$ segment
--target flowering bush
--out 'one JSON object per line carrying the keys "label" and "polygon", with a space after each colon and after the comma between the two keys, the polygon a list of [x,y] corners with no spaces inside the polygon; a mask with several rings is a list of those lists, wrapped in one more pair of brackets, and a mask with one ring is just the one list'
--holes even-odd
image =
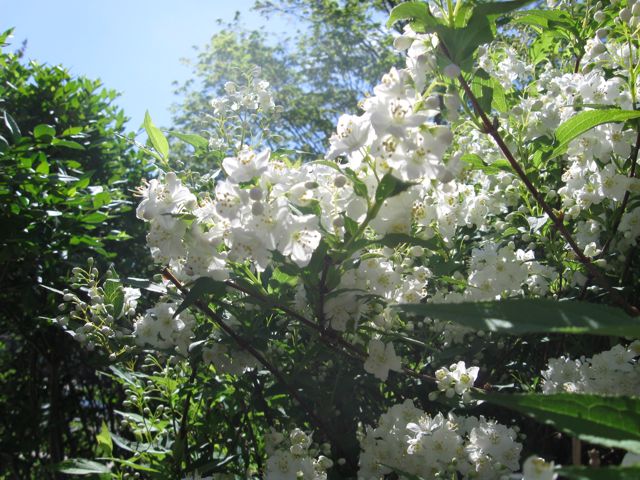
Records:
{"label": "flowering bush", "polygon": [[[97,436],[107,464],[84,460],[84,468],[119,478],[135,473],[153,478],[196,478],[200,475],[261,476],[268,478],[513,478],[633,478],[639,466],[595,466],[619,463],[623,452],[640,453],[638,379],[638,293],[636,248],[640,230],[640,183],[635,174],[640,138],[638,31],[640,3],[588,4],[565,2],[561,6],[515,11],[527,2],[517,0],[499,3],[402,3],[392,11],[390,23],[407,23],[393,44],[406,55],[406,67],[392,69],[361,103],[361,113],[340,116],[325,158],[302,163],[291,150],[275,148],[269,133],[278,108],[271,99],[268,85],[253,72],[245,85],[227,84],[228,98],[213,100],[212,123],[219,129],[208,140],[196,134],[177,135],[195,148],[194,157],[216,151],[219,170],[200,176],[171,167],[168,142],[147,116],[146,127],[159,173],[140,188],[137,216],[148,224],[147,243],[164,276],[153,283],[100,277],[92,268],[76,270],[75,286],[85,286],[90,299],[68,292],[58,320],[82,343],[104,349],[114,362],[111,374],[126,386],[129,397],[118,432],[106,428]],[[159,294],[156,305],[133,316],[139,294],[126,284],[136,283]],[[570,445],[561,436],[550,442],[551,428],[574,438]],[[588,466],[582,442],[594,445]],[[558,469],[535,454],[561,464],[576,463]],[[60,467],[67,472],[80,468],[73,461]],[[552,426],[535,426],[526,416]],[[114,456],[113,444],[128,457]]]}

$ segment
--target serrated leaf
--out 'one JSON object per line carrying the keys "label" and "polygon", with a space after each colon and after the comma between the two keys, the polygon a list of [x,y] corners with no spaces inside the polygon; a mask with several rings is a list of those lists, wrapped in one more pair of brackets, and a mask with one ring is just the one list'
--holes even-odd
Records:
{"label": "serrated leaf", "polygon": [[113,310],[112,314],[114,318],[118,318],[122,312],[124,304],[124,293],[120,281],[117,279],[109,278],[103,284],[103,288],[105,295],[105,303],[113,305]]}
{"label": "serrated leaf", "polygon": [[506,14],[518,9],[532,2],[534,0],[510,0],[512,1],[499,2],[481,3],[475,6],[473,11],[473,15],[486,16],[494,16]]}
{"label": "serrated leaf", "polygon": [[490,164],[486,164],[479,155],[475,154],[465,154],[460,159],[469,165],[474,169],[480,170],[488,174],[496,174],[502,171],[511,171],[510,164],[505,160],[501,159],[497,160]]}
{"label": "serrated leaf", "polygon": [[169,145],[167,140],[161,130],[154,125],[148,111],[145,113],[144,122],[143,124],[148,136],[151,143],[153,147],[156,151],[162,158],[166,159],[168,155],[169,151]]}
{"label": "serrated leaf", "polygon": [[491,42],[494,38],[496,31],[496,18],[502,15],[513,11],[524,6],[533,0],[514,0],[505,2],[482,3],[475,6],[466,25],[461,28],[453,28],[440,26],[436,29],[439,36],[446,46],[452,61],[457,64],[464,70],[469,70],[472,65],[473,54],[480,45]]}
{"label": "serrated leaf", "polygon": [[43,175],[48,175],[50,171],[50,166],[48,162],[45,158],[43,158],[35,169],[36,173]]}
{"label": "serrated leaf", "polygon": [[586,394],[562,393],[549,395],[541,394],[508,394],[490,393],[488,394],[475,394],[474,398],[479,399],[517,411],[542,423],[548,424],[561,431],[584,441],[612,448],[620,448],[640,454],[640,398],[604,396]]}
{"label": "serrated leaf", "polygon": [[208,140],[196,134],[186,134],[174,131],[170,131],[169,133],[179,139],[190,145],[194,146],[196,148],[207,148],[209,144]]}
{"label": "serrated leaf", "polygon": [[131,277],[127,277],[125,280],[125,283],[134,287],[147,290],[153,292],[163,294],[167,293],[166,287],[162,284],[154,283],[148,279]]}
{"label": "serrated leaf", "polygon": [[74,475],[107,474],[111,471],[109,467],[101,463],[86,459],[77,458],[63,461],[53,468],[57,471],[63,473]]}
{"label": "serrated leaf", "polygon": [[141,453],[161,455],[167,454],[171,451],[157,445],[153,445],[149,443],[140,442],[132,441],[126,439],[116,434],[112,434],[112,438],[114,443],[119,447],[126,451],[134,453],[138,452]]}
{"label": "serrated leaf", "polygon": [[400,304],[392,306],[401,311],[458,323],[474,329],[501,332],[514,335],[529,333],[556,333],[640,337],[640,318],[632,317],[620,309],[604,305],[573,301],[559,301],[542,299],[511,299],[488,302],[465,302],[453,304],[422,303],[418,304]]}
{"label": "serrated leaf", "polygon": [[397,233],[389,233],[378,239],[368,241],[368,244],[372,244],[381,245],[393,248],[401,244],[415,245],[430,249],[433,249],[437,247],[437,239],[433,238],[428,240],[418,238],[407,234]]}
{"label": "serrated leaf", "polygon": [[192,284],[179,307],[177,309],[174,316],[178,315],[187,308],[194,304],[208,295],[214,294],[219,297],[225,295],[227,291],[227,288],[224,282],[213,279],[209,277],[200,277]]}
{"label": "serrated leaf", "polygon": [[596,468],[585,466],[569,466],[558,469],[559,474],[571,480],[636,480],[640,478],[640,465],[636,466],[629,466],[625,467],[615,466],[609,466],[600,468]]}
{"label": "serrated leaf", "polygon": [[160,471],[145,465],[141,465],[129,460],[117,458],[109,457],[101,458],[101,460],[112,461],[123,465],[135,470],[140,471],[155,473],[161,473]]}
{"label": "serrated leaf", "polygon": [[568,13],[562,10],[526,10],[520,14],[513,20],[515,23],[519,23],[539,26],[544,28],[548,28],[551,22],[554,22],[566,24],[571,24],[572,20]]}
{"label": "serrated leaf", "polygon": [[549,159],[552,159],[565,153],[569,143],[580,135],[601,124],[623,122],[640,117],[640,111],[632,110],[608,109],[599,109],[580,112],[561,124],[555,131],[555,137],[558,144],[553,150]]}

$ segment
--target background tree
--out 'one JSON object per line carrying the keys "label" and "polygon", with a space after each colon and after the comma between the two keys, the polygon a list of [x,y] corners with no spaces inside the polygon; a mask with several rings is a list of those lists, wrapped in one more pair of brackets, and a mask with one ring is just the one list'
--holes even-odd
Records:
{"label": "background tree", "polygon": [[183,102],[175,107],[175,124],[180,130],[197,132],[211,128],[206,114],[211,111],[210,100],[224,93],[224,84],[229,81],[241,81],[242,75],[256,66],[262,67],[260,77],[270,83],[276,95],[276,103],[285,105],[278,131],[288,145],[313,154],[322,152],[340,114],[353,111],[354,107],[392,65],[400,64],[400,58],[390,47],[392,38],[383,26],[389,11],[398,2],[388,1],[361,2],[356,0],[286,0],[281,2],[257,1],[254,8],[268,19],[279,14],[298,27],[294,35],[279,38],[258,30],[250,31],[243,27],[239,16],[211,37],[211,41],[200,50],[195,60],[185,60],[194,69],[192,78],[177,88],[176,93],[184,96]]}
{"label": "background tree", "polygon": [[[66,456],[88,455],[93,447],[95,434],[103,419],[113,422],[114,390],[106,379],[97,377],[95,368],[103,363],[101,357],[78,348],[72,338],[45,319],[56,315],[60,296],[46,288],[64,289],[71,269],[91,256],[99,257],[98,263],[114,262],[122,273],[144,268],[145,253],[131,251],[124,240],[135,239],[138,245],[144,239],[132,208],[131,190],[142,181],[145,165],[137,151],[132,148],[132,137],[125,134],[125,113],[112,102],[118,97],[115,91],[105,89],[100,81],[74,77],[62,67],[22,61],[22,52],[10,53],[0,51],[0,221],[4,229],[0,237],[0,332],[0,419],[0,470],[5,478],[47,478],[45,465],[61,461]],[[10,34],[8,30],[0,38],[3,45]]]}

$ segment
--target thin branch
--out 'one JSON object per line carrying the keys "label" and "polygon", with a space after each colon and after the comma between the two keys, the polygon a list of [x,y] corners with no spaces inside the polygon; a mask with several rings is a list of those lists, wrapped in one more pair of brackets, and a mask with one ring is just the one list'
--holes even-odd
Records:
{"label": "thin branch", "polygon": [[[296,319],[319,334],[320,339],[336,350],[351,357],[355,358],[361,361],[365,361],[368,355],[362,348],[345,340],[334,330],[323,328],[297,312],[285,306],[276,304],[267,299],[257,295],[253,292],[238,285],[232,281],[227,280],[225,285],[242,292],[270,307],[280,310]],[[416,372],[405,366],[402,367],[403,372],[412,377],[432,382],[436,382],[436,378],[428,375]],[[344,348],[338,348],[338,345]]]}
{"label": "thin branch", "polygon": [[[458,80],[470,101],[476,113],[481,120],[486,134],[490,135],[521,180],[543,210],[552,221],[555,228],[569,245],[579,260],[585,267],[590,275],[595,279],[600,286],[609,291],[614,302],[623,308],[631,315],[636,316],[640,315],[638,308],[630,304],[615,290],[607,279],[578,245],[560,218],[549,205],[527,176],[524,170],[517,161],[503,139],[497,128],[483,110],[464,77],[460,73]],[[440,46],[447,57],[451,58],[444,44],[440,42]]]}
{"label": "thin branch", "polygon": [[[608,252],[612,242],[618,230],[630,198],[630,192],[627,188],[618,212],[613,226],[611,235],[607,240],[599,257],[604,257]],[[629,159],[632,162],[628,178],[633,179],[636,173],[636,168],[638,157],[640,150],[640,125],[637,126],[637,134],[635,144],[631,152]]]}
{"label": "thin branch", "polygon": [[[285,379],[278,369],[257,350],[226,324],[219,315],[214,312],[210,307],[201,301],[194,302],[199,310],[209,317],[213,321],[243,349],[249,353],[269,371],[285,388],[296,401],[301,405],[317,428],[323,432],[327,438],[334,438],[330,435],[330,431],[324,421],[318,417],[307,403],[301,398],[299,394]],[[172,282],[183,295],[187,295],[189,292],[167,267],[161,272],[168,280]],[[340,442],[334,442],[336,445]]]}
{"label": "thin branch", "polygon": [[190,459],[187,439],[189,410],[193,389],[192,387],[197,375],[197,364],[192,364],[192,370],[187,383],[189,387],[182,408],[182,415],[178,435],[178,439],[182,447],[180,455],[176,459],[176,467],[179,473],[181,473],[181,467],[182,459],[186,458],[188,468],[190,463]]}

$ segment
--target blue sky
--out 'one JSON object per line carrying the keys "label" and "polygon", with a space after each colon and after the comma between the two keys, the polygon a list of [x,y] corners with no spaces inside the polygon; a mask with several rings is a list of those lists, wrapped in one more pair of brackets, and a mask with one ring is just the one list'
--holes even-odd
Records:
{"label": "blue sky", "polygon": [[102,79],[105,86],[123,93],[117,102],[131,119],[127,127],[132,130],[139,128],[147,108],[157,125],[169,127],[171,116],[167,108],[178,99],[173,93],[172,81],[185,81],[190,75],[189,68],[181,64],[180,58],[194,58],[196,51],[191,47],[205,45],[213,34],[220,28],[216,20],[232,21],[236,11],[240,11],[244,25],[250,28],[263,28],[276,32],[283,32],[287,27],[282,19],[273,18],[268,22],[250,9],[254,0],[107,0],[0,0],[0,29],[15,28],[12,46],[18,47],[24,39],[28,40],[26,56],[41,63],[65,65],[73,74]]}

